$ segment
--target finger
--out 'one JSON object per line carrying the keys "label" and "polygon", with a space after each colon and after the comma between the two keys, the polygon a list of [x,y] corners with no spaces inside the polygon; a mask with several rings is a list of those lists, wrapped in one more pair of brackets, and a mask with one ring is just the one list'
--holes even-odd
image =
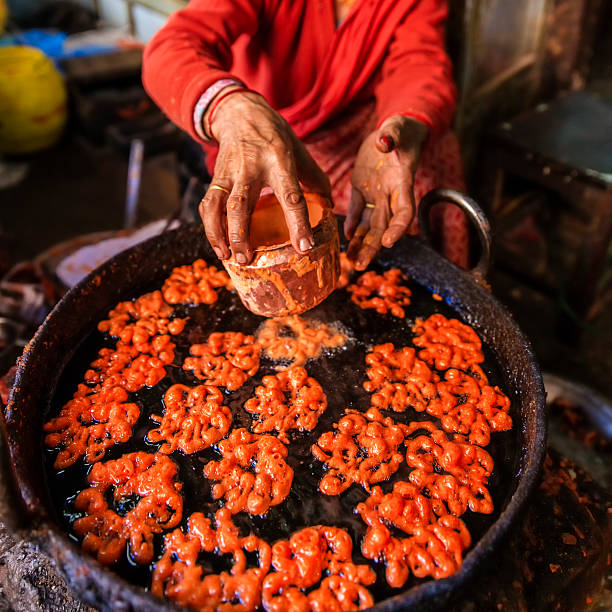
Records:
{"label": "finger", "polygon": [[251,215],[260,192],[247,180],[239,179],[235,183],[227,201],[227,229],[230,247],[236,262],[242,265],[247,264],[252,260],[253,252],[250,243],[250,223]]}
{"label": "finger", "polygon": [[373,208],[364,208],[358,225],[351,239],[347,248],[347,256],[352,262],[356,263],[364,238],[370,230],[370,223],[373,212]]}
{"label": "finger", "polygon": [[327,197],[331,197],[331,184],[329,178],[321,169],[301,142],[295,136],[296,142],[294,148],[296,155],[296,166],[299,180],[307,190]]}
{"label": "finger", "polygon": [[392,194],[391,203],[391,209],[393,212],[389,225],[382,238],[382,245],[387,248],[393,246],[398,239],[405,234],[414,218],[416,208],[415,204],[412,180],[405,180],[400,182],[396,191]]}
{"label": "finger", "polygon": [[294,159],[290,156],[285,155],[277,159],[276,169],[273,168],[268,177],[268,181],[279,201],[284,213],[292,244],[295,250],[301,253],[308,252],[314,245],[314,240],[309,220],[307,205],[301,188],[299,184]]}
{"label": "finger", "polygon": [[[205,231],[207,237],[216,255],[222,260],[229,258],[230,254],[226,237],[226,222],[225,213],[228,194],[220,189],[211,189],[209,188],[199,206],[199,212]],[[212,185],[224,186],[230,182],[219,179],[213,179]]]}
{"label": "finger", "polygon": [[361,193],[354,186],[351,191],[351,196],[348,211],[344,225],[344,233],[347,239],[351,240],[354,234],[356,228],[362,216],[366,203],[365,199]]}
{"label": "finger", "polygon": [[355,261],[355,266],[357,270],[365,270],[380,249],[383,235],[388,226],[390,215],[388,202],[384,201],[378,201],[373,211],[368,232],[363,239]]}

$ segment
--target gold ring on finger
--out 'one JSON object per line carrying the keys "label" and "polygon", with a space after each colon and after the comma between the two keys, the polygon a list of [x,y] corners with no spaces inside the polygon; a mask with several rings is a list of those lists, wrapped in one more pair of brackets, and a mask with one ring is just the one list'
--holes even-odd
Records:
{"label": "gold ring on finger", "polygon": [[368,202],[366,202],[365,207],[366,208],[370,209],[374,209],[375,208],[375,204]]}
{"label": "gold ring on finger", "polygon": [[209,186],[209,190],[216,190],[221,191],[229,195],[231,193],[230,190],[222,186],[216,184],[212,184]]}

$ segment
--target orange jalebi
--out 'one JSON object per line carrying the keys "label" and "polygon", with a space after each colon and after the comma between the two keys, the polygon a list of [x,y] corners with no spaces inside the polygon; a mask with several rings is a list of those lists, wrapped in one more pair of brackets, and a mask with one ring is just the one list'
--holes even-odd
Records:
{"label": "orange jalebi", "polygon": [[392,409],[397,412],[404,412],[409,406],[418,412],[425,410],[429,402],[436,394],[436,382],[440,379],[423,361],[417,358],[413,348],[405,347],[396,350],[391,342],[376,346],[366,355],[367,372],[368,380],[363,385],[366,390],[372,393],[372,405],[380,409]]}
{"label": "orange jalebi", "polygon": [[291,430],[306,431],[311,431],[316,427],[319,417],[325,410],[327,406],[327,398],[321,386],[316,380],[309,376],[306,370],[301,367],[294,367],[283,371],[273,376],[265,376],[262,381],[263,385],[255,388],[255,396],[247,400],[244,406],[245,410],[258,417],[251,429],[256,433],[266,433],[276,430],[281,441],[285,443],[289,442],[287,432]]}
{"label": "orange jalebi", "polygon": [[178,335],[184,328],[186,320],[178,318],[170,319],[173,313],[172,309],[164,300],[161,291],[154,291],[140,297],[133,301],[125,301],[118,304],[114,309],[109,312],[109,318],[98,323],[98,329],[120,339],[124,343],[130,343],[137,344],[148,341],[153,335],[166,334]]}
{"label": "orange jalebi", "polygon": [[[230,512],[225,508],[216,512],[214,528],[209,519],[197,511],[189,517],[187,534],[179,528],[164,537],[164,553],[154,567],[151,591],[159,597],[165,596],[177,604],[203,612],[228,612],[232,610],[243,612],[254,612],[261,604],[262,582],[269,570],[271,562],[271,548],[265,541],[253,535],[241,536],[238,529],[232,521]],[[197,562],[202,552],[233,556],[231,571],[218,574],[204,574],[203,568]],[[257,553],[257,565],[250,568],[247,555],[251,553]]]}
{"label": "orange jalebi", "polygon": [[136,404],[127,402],[128,395],[124,388],[107,386],[93,389],[81,384],[74,396],[62,409],[59,415],[44,424],[43,429],[46,434],[44,441],[47,447],[60,449],[54,463],[55,469],[60,470],[74,464],[80,457],[84,457],[89,464],[101,459],[108,448],[115,444],[128,441],[132,433],[132,429],[140,414],[140,409]]}
{"label": "orange jalebi", "polygon": [[401,283],[408,280],[400,269],[390,269],[380,275],[373,271],[365,272],[357,279],[356,283],[348,286],[347,291],[352,294],[352,301],[363,309],[374,309],[380,314],[386,314],[390,312],[394,317],[405,318],[404,306],[408,306],[411,302],[411,290]]}
{"label": "orange jalebi", "polygon": [[403,456],[398,450],[404,439],[403,427],[395,424],[391,418],[384,418],[376,408],[371,408],[365,415],[349,409],[334,427],[335,431],[324,433],[312,447],[313,456],[325,464],[327,472],[323,477],[319,486],[321,492],[327,495],[338,495],[354,483],[361,484],[367,491],[374,484],[387,479],[396,472],[403,460]]}
{"label": "orange jalebi", "polygon": [[[91,487],[80,492],[74,502],[76,511],[83,512],[85,516],[76,520],[73,527],[78,536],[83,538],[82,546],[88,552],[95,555],[100,563],[107,565],[117,561],[128,543],[131,557],[139,564],[149,564],[153,557],[153,534],[175,527],[181,522],[183,502],[180,492],[182,485],[175,480],[177,468],[174,462],[165,455],[137,452],[124,455],[120,459],[94,464],[87,479]],[[130,503],[136,495],[138,500],[133,508],[123,516],[108,506],[107,497],[110,490],[115,504],[119,507],[124,503]]]}
{"label": "orange jalebi", "polygon": [[178,449],[187,454],[197,452],[206,448],[217,442],[227,434],[232,422],[232,414],[228,407],[223,405],[223,395],[219,389],[215,387],[203,385],[191,388],[180,384],[175,384],[167,390],[164,396],[164,410],[162,416],[152,415],[151,419],[158,423],[158,428],[148,432],[147,439],[152,443],[163,442],[158,451],[168,454]]}
{"label": "orange jalebi", "polygon": [[205,380],[205,384],[226,387],[229,391],[233,391],[241,387],[259,368],[259,362],[260,346],[254,342],[253,336],[243,334],[239,332],[217,332],[210,334],[207,344],[195,344],[191,346],[190,352],[192,356],[186,358],[182,369],[190,371],[200,380]]}
{"label": "orange jalebi", "polygon": [[232,430],[228,438],[221,441],[218,445],[219,452],[223,455],[221,461],[209,461],[203,470],[208,479],[220,481],[211,488],[215,499],[223,498],[225,507],[233,514],[244,511],[254,515],[264,515],[270,507],[282,503],[289,493],[293,479],[293,471],[286,462],[287,449],[275,436],[254,434],[243,428]]}
{"label": "orange jalebi", "polygon": [[[350,535],[342,529],[320,525],[303,529],[293,534],[290,539],[277,542],[272,548],[272,565],[275,571],[268,574],[263,583],[263,606],[267,612],[284,612],[288,610],[349,610],[364,609],[373,605],[373,598],[365,587],[374,583],[377,575],[366,565],[355,565],[352,561],[352,541]],[[315,585],[326,575],[318,589],[309,592],[305,590]]]}
{"label": "orange jalebi", "polygon": [[417,524],[411,527],[409,538],[395,538],[376,512],[366,512],[363,507],[357,508],[368,527],[361,549],[365,558],[384,561],[386,568],[386,580],[392,588],[402,588],[411,573],[418,578],[430,576],[436,579],[445,578],[455,573],[462,563],[463,553],[471,544],[471,537],[464,523],[458,517],[448,514],[440,517],[430,524]]}
{"label": "orange jalebi", "polygon": [[443,314],[434,314],[424,320],[418,318],[413,328],[415,335],[413,339],[414,345],[421,348],[418,357],[428,364],[440,370],[444,370],[452,367],[467,370],[472,364],[481,364],[484,360],[481,341],[473,328],[455,319],[447,319]]}
{"label": "orange jalebi", "polygon": [[191,264],[178,267],[173,270],[170,276],[165,282],[162,288],[163,298],[170,304],[214,304],[218,298],[217,289],[224,287],[229,288],[231,284],[229,277],[225,272],[207,264],[204,260],[198,259]]}

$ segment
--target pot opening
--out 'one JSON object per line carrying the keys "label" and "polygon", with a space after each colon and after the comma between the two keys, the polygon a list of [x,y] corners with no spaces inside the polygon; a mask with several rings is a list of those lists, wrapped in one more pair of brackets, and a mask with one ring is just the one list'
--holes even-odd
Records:
{"label": "pot opening", "polygon": [[[254,250],[267,249],[284,246],[290,242],[289,233],[281,205],[274,194],[261,196],[257,203],[251,219],[250,237]],[[324,211],[329,205],[324,198],[316,194],[304,193],[308,208],[310,225],[314,229],[322,219]]]}

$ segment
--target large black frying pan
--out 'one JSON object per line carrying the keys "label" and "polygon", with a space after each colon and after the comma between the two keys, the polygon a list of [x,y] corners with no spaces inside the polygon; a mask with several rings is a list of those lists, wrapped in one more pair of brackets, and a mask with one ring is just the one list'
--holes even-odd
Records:
{"label": "large black frying pan", "polygon": [[[48,412],[58,409],[65,378],[86,345],[96,325],[117,302],[139,295],[158,286],[173,268],[201,257],[214,262],[214,256],[199,227],[191,226],[160,235],[113,258],[70,291],[48,317],[24,353],[5,415],[5,431],[12,470],[23,507],[31,520],[33,536],[52,557],[74,590],[86,601],[105,610],[171,610],[176,608],[102,567],[67,536],[62,510],[63,483],[47,473],[42,438],[42,424]],[[469,581],[476,578],[483,561],[499,548],[536,486],[545,451],[545,397],[541,376],[530,345],[505,309],[481,285],[475,276],[449,263],[419,239],[407,236],[394,249],[381,252],[377,267],[400,267],[416,284],[412,308],[420,317],[432,313],[430,290],[442,296],[445,302],[437,302],[436,310],[457,315],[476,329],[486,346],[491,377],[512,398],[514,427],[510,434],[495,434],[500,440],[493,452],[498,476],[494,493],[496,512],[486,521],[468,523],[475,542],[458,573],[445,580],[413,582],[375,606],[376,610],[399,610],[414,606],[424,610],[439,609]],[[346,407],[346,397],[357,397],[362,391],[364,346],[379,340],[406,343],[406,327],[384,321],[372,311],[356,313],[346,294],[335,293],[320,307],[317,315],[327,320],[351,321],[356,316],[369,335],[357,350],[341,353],[334,363],[323,360],[315,376],[334,376],[338,383],[327,388],[330,407],[341,403],[327,418],[333,420]],[[429,193],[419,207],[421,226],[426,226],[429,209],[438,201],[453,201],[466,210],[478,228],[484,255],[476,269],[477,277],[486,273],[490,243],[487,220],[473,201],[450,190]],[[250,333],[260,320],[232,304],[225,305]],[[299,509],[286,521],[288,529],[300,528],[299,503],[292,504]],[[205,502],[196,495],[187,504],[192,512]],[[294,488],[299,491],[303,480],[295,477]],[[282,520],[268,522],[282,530]],[[330,427],[323,416],[322,427]]]}

